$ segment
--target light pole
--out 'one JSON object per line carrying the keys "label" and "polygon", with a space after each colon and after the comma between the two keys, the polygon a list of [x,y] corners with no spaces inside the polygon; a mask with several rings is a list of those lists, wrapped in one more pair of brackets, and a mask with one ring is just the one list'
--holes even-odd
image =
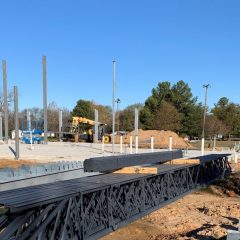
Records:
{"label": "light pole", "polygon": [[0,141],[4,140],[3,139],[2,128],[2,112],[0,112]]}
{"label": "light pole", "polygon": [[203,84],[203,88],[205,88],[205,100],[204,109],[203,124],[202,138],[205,138],[205,127],[206,119],[207,105],[207,100],[208,88],[211,86],[208,84],[204,85]]}
{"label": "light pole", "polygon": [[115,102],[117,103],[117,112],[118,126],[118,135],[119,133],[119,128],[120,124],[119,115],[119,105],[121,101],[118,97]]}
{"label": "light pole", "polygon": [[112,70],[112,154],[114,154],[115,150],[115,135],[114,137],[115,129],[115,63],[117,62],[113,61]]}
{"label": "light pole", "polygon": [[203,123],[202,138],[202,144],[201,151],[201,155],[204,155],[204,144],[205,138],[204,140],[205,136],[205,126],[206,120],[207,104],[207,99],[208,89],[210,86],[210,84],[206,84],[202,86],[204,87],[202,88],[205,88],[205,101],[204,108]]}
{"label": "light pole", "polygon": [[7,75],[6,64],[6,60],[4,60],[2,61],[3,77],[3,85],[4,101],[4,121],[5,135],[5,139],[4,137],[5,143],[8,143],[8,129],[9,131],[8,124],[8,120],[9,116],[8,109],[8,100],[7,83]]}
{"label": "light pole", "polygon": [[42,56],[43,78],[43,102],[44,118],[44,144],[47,144],[47,139],[48,131],[47,126],[48,128],[47,117],[47,78],[46,61],[46,56]]}

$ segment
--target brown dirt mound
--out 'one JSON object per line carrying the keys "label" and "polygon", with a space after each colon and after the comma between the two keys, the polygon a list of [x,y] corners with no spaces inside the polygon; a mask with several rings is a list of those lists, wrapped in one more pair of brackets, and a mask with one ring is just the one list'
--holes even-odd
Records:
{"label": "brown dirt mound", "polygon": [[33,160],[15,160],[9,159],[11,160],[7,159],[0,159],[0,169],[3,168],[7,168],[5,167],[12,168],[18,168],[22,165],[36,165],[41,163]]}
{"label": "brown dirt mound", "polygon": [[219,181],[214,185],[218,187],[222,190],[223,194],[224,193],[231,197],[236,195],[240,195],[240,172],[236,172],[238,173],[234,173],[227,178]]}
{"label": "brown dirt mound", "polygon": [[[190,144],[186,142],[183,138],[179,137],[175,132],[160,130],[162,131],[156,130],[146,130],[139,129],[138,131],[139,147],[150,147],[151,141],[151,137],[154,137],[154,148],[168,148],[169,146],[169,137],[173,137],[173,148],[177,149],[182,148],[190,148],[191,146]],[[131,135],[133,138],[133,144],[134,142],[134,130],[123,137],[123,143],[129,144]],[[116,143],[119,143],[120,139],[119,135],[115,139]]]}

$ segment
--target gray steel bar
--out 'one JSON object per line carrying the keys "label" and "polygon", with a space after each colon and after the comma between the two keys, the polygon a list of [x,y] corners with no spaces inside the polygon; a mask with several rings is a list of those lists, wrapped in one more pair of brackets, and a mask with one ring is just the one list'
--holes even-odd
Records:
{"label": "gray steel bar", "polygon": [[30,111],[27,111],[27,120],[28,130],[31,131],[31,115]]}
{"label": "gray steel bar", "polygon": [[117,62],[113,61],[113,65],[112,86],[112,152],[114,155],[115,149],[115,134],[114,136],[115,132],[115,63]]}
{"label": "gray steel bar", "polygon": [[94,142],[97,143],[98,141],[98,111],[96,108],[94,112],[95,112],[95,129],[94,138]]}
{"label": "gray steel bar", "polygon": [[48,127],[47,120],[47,79],[46,74],[47,76],[46,67],[46,56],[43,56],[42,58],[43,74],[43,100],[44,116],[44,144],[47,144],[47,131],[48,133],[47,125]]}
{"label": "gray steel bar", "polygon": [[59,110],[59,141],[63,140],[62,139],[62,129],[63,131],[62,127],[63,123],[62,122],[62,110]]}
{"label": "gray steel bar", "polygon": [[134,133],[135,137],[138,136],[138,114],[139,112],[137,108],[135,108],[135,132]]}
{"label": "gray steel bar", "polygon": [[204,140],[205,136],[205,125],[206,119],[207,105],[207,101],[208,89],[210,86],[210,84],[205,84],[207,85],[203,85],[203,88],[205,88],[205,99],[204,108],[203,123],[202,137]]}
{"label": "gray steel bar", "polygon": [[216,149],[216,134],[214,137],[214,140],[213,151],[217,150]]}
{"label": "gray steel bar", "polygon": [[19,127],[18,110],[18,90],[17,86],[14,86],[14,108],[15,124],[15,159],[19,159]]}
{"label": "gray steel bar", "polygon": [[2,127],[2,112],[0,112],[0,140],[2,141],[3,140]]}
{"label": "gray steel bar", "polygon": [[3,83],[4,99],[4,119],[5,133],[4,138],[5,136],[5,141],[7,144],[8,140],[8,101],[7,84],[7,78],[6,61],[4,60],[2,61],[3,75]]}
{"label": "gray steel bar", "polygon": [[139,165],[167,162],[167,161],[183,157],[183,153],[180,149],[175,151],[169,151],[159,152],[149,153],[135,154],[115,156],[103,157],[94,158],[86,159],[84,162],[84,171],[89,172],[103,172],[115,170],[120,168]]}

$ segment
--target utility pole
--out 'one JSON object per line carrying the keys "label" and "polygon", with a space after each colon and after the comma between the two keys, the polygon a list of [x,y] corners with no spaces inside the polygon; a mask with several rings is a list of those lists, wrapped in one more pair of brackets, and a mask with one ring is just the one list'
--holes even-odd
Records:
{"label": "utility pole", "polygon": [[94,133],[94,143],[98,143],[98,137],[99,139],[98,132],[99,134],[98,130],[99,132],[98,117],[98,111],[96,108],[94,111],[95,119],[94,130],[95,128]]}
{"label": "utility pole", "polygon": [[0,141],[4,140],[3,139],[2,130],[2,112],[0,112]]}
{"label": "utility pole", "polygon": [[115,150],[115,134],[114,136],[115,130],[115,63],[117,62],[113,61],[112,78],[112,154],[114,154]]}
{"label": "utility pole", "polygon": [[205,88],[205,101],[204,108],[203,123],[202,138],[201,155],[204,155],[204,151],[205,135],[205,126],[206,120],[207,104],[207,99],[208,89],[210,86],[210,84],[206,84],[202,86],[204,87],[202,88]]}
{"label": "utility pole", "polygon": [[118,128],[118,135],[119,133],[120,124],[119,115],[119,105],[121,101],[118,97],[115,102],[117,103],[117,114],[118,124],[117,122]]}
{"label": "utility pole", "polygon": [[27,125],[28,131],[31,131],[31,115],[30,111],[27,111]]}
{"label": "utility pole", "polygon": [[47,76],[46,67],[46,56],[42,56],[42,60],[43,74],[43,100],[44,116],[44,144],[47,144],[47,130],[48,132],[47,125],[48,125],[47,122],[47,79],[46,74]]}
{"label": "utility pole", "polygon": [[135,125],[134,123],[135,127],[134,135],[135,147],[135,153],[138,153],[138,128],[139,116],[139,112],[137,108],[135,108]]}
{"label": "utility pole", "polygon": [[19,158],[19,127],[18,110],[18,90],[17,86],[14,86],[14,108],[15,124],[15,159],[18,160]]}
{"label": "utility pole", "polygon": [[210,84],[205,84],[207,85],[203,85],[203,88],[205,88],[205,100],[204,109],[203,124],[202,138],[205,138],[205,125],[206,119],[207,105],[207,101],[208,89],[210,86]]}
{"label": "utility pole", "polygon": [[5,133],[4,138],[5,136],[5,143],[8,143],[8,101],[7,84],[7,75],[6,64],[6,60],[4,60],[2,61],[3,77],[3,83],[4,99],[4,121]]}
{"label": "utility pole", "polygon": [[62,129],[63,131],[62,126],[63,128],[62,124],[63,126],[62,117],[62,110],[59,110],[59,141],[63,140],[62,139]]}

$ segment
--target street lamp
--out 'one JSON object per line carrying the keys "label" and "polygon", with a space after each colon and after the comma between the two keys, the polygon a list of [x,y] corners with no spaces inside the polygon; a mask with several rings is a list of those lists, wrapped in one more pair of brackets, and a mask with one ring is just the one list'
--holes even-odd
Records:
{"label": "street lamp", "polygon": [[205,101],[204,108],[203,123],[202,138],[201,154],[202,155],[204,155],[204,148],[205,128],[206,118],[207,106],[207,99],[208,89],[210,86],[210,84],[206,84],[202,86],[204,87],[202,88],[205,88]]}
{"label": "street lamp", "polygon": [[2,112],[0,112],[0,141],[4,140],[3,139],[2,125]]}
{"label": "street lamp", "polygon": [[210,86],[210,84],[205,84],[207,85],[203,85],[203,88],[205,88],[205,99],[204,110],[203,121],[203,125],[202,138],[205,138],[205,127],[206,119],[207,105],[207,99],[208,89]]}
{"label": "street lamp", "polygon": [[113,61],[112,64],[112,154],[114,154],[115,150],[115,138],[114,134],[115,130],[115,67],[116,61]]}
{"label": "street lamp", "polygon": [[118,135],[119,133],[119,127],[120,125],[119,114],[120,116],[119,111],[119,105],[121,101],[118,97],[115,101],[117,104],[117,111],[118,125]]}

